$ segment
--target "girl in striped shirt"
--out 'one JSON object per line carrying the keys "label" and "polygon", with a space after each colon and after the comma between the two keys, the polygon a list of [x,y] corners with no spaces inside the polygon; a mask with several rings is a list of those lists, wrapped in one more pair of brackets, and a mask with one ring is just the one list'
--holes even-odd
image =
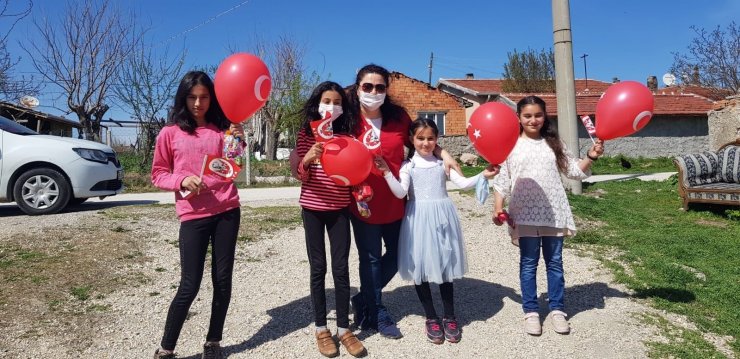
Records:
{"label": "girl in striped shirt", "polygon": [[[350,227],[349,222],[350,187],[336,185],[326,174],[319,160],[324,149],[322,141],[317,142],[316,138],[330,137],[334,134],[350,135],[355,125],[353,115],[347,102],[345,92],[339,84],[328,81],[320,84],[315,88],[303,108],[304,121],[297,137],[296,149],[300,162],[296,164],[298,176],[302,183],[300,199],[310,271],[310,289],[315,318],[317,344],[320,354],[329,357],[338,356],[338,348],[327,325],[326,314],[325,277],[327,269],[324,231],[328,232],[332,272],[335,285],[337,324],[337,338],[352,356],[363,356],[366,352],[364,347],[349,328],[349,315],[350,289],[348,263],[350,244]],[[324,120],[317,128],[315,136],[310,122]]]}

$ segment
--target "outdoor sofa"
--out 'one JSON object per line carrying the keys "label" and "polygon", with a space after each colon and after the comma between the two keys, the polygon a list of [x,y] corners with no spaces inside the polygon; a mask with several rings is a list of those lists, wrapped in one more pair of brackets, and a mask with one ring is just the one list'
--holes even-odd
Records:
{"label": "outdoor sofa", "polygon": [[727,205],[740,206],[740,137],[734,141],[723,145],[716,151],[707,151],[700,153],[675,156],[674,162],[678,169],[678,185],[679,193],[683,201],[683,208],[688,209],[689,203],[709,203]]}

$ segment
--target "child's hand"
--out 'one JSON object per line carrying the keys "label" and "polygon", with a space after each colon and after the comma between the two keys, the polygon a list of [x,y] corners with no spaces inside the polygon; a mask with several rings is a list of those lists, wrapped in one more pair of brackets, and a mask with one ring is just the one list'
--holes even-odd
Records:
{"label": "child's hand", "polygon": [[236,124],[232,123],[229,129],[232,134],[235,138],[244,139],[244,133],[243,126],[240,124]]}
{"label": "child's hand", "polygon": [[375,156],[374,161],[374,163],[377,169],[385,174],[386,172],[390,172],[390,170],[386,161],[380,156]]}
{"label": "child's hand", "polygon": [[587,153],[589,157],[598,158],[602,156],[604,152],[604,144],[603,140],[599,139],[594,142],[596,143],[592,145],[592,146]]}
{"label": "child's hand", "polygon": [[492,220],[495,225],[500,226],[506,223],[513,228],[515,227],[514,221],[508,214],[505,210],[501,210],[503,211],[496,211],[493,216]]}
{"label": "child's hand", "polygon": [[482,173],[483,176],[487,179],[491,179],[496,176],[499,172],[500,170],[500,166],[498,165],[489,165]]}
{"label": "child's hand", "polygon": [[192,175],[187,177],[182,181],[181,186],[182,189],[191,191],[192,192],[198,192],[202,189],[206,189],[206,185],[199,176]]}
{"label": "child's hand", "polygon": [[309,165],[320,158],[322,154],[324,149],[323,146],[324,146],[322,142],[317,142],[312,146],[306,154],[303,159],[303,165],[307,167]]}

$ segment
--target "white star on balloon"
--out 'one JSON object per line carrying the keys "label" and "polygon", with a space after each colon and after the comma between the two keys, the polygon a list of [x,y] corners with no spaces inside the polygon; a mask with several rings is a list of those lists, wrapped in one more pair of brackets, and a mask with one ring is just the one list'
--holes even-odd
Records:
{"label": "white star on balloon", "polygon": [[481,136],[480,130],[479,129],[475,129],[477,130],[474,130],[474,135],[476,139],[480,138]]}

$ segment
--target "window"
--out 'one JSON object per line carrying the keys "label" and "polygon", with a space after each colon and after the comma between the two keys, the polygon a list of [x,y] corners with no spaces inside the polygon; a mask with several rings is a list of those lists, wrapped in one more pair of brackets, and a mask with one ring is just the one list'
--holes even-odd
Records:
{"label": "window", "polygon": [[418,117],[430,119],[434,121],[438,128],[439,132],[439,136],[445,136],[445,112],[418,112]]}

